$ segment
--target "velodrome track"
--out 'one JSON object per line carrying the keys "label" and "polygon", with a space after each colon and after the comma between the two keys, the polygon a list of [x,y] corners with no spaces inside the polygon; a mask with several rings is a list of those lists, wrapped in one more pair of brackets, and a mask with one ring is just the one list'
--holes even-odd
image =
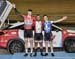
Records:
{"label": "velodrome track", "polygon": [[44,57],[40,56],[40,55],[39,51],[36,57],[29,57],[31,56],[24,57],[24,53],[16,53],[13,55],[8,54],[6,55],[0,55],[0,59],[75,59],[75,53],[67,53],[63,51],[57,52],[59,51],[55,52],[55,56],[53,58],[50,54],[50,51],[48,56],[42,56]]}
{"label": "velodrome track", "polygon": [[55,56],[53,58],[50,53],[49,51],[49,55],[45,57],[46,56],[41,57],[43,56],[40,56],[40,52],[38,52],[36,57],[30,57],[30,53],[29,56],[25,57],[24,56],[24,52],[22,53],[16,53],[12,55],[7,52],[6,49],[0,49],[0,59],[75,59],[75,53],[66,53],[66,52],[62,50],[60,51],[56,51],[54,52]]}

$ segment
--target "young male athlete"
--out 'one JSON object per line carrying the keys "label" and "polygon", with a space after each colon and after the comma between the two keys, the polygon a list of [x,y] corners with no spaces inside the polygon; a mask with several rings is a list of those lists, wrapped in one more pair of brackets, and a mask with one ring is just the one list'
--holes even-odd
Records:
{"label": "young male athlete", "polygon": [[38,14],[36,17],[36,19],[34,29],[34,34],[35,32],[34,37],[34,44],[35,42],[34,46],[35,44],[34,51],[35,53],[32,55],[34,56],[38,55],[37,54],[38,42],[40,45],[40,50],[42,57],[43,55],[43,36],[42,31],[43,23],[40,19],[40,15]]}
{"label": "young male athlete", "polygon": [[24,56],[28,56],[28,40],[30,42],[30,46],[31,50],[30,57],[32,55],[33,49],[33,30],[32,29],[34,24],[35,18],[36,17],[32,16],[32,10],[30,9],[28,9],[27,15],[21,15],[21,13],[16,9],[15,4],[13,4],[14,10],[15,8],[16,13],[24,18],[24,31],[25,43],[25,50],[26,52]]}
{"label": "young male athlete", "polygon": [[51,33],[52,29],[52,23],[55,23],[60,22],[68,18],[66,17],[68,16],[64,16],[64,17],[60,19],[55,21],[51,21],[49,20],[47,15],[44,15],[44,37],[46,49],[45,57],[46,56],[48,55],[48,42],[49,42],[51,49],[51,55],[54,56],[53,49],[53,42],[51,37],[52,35],[52,31]]}

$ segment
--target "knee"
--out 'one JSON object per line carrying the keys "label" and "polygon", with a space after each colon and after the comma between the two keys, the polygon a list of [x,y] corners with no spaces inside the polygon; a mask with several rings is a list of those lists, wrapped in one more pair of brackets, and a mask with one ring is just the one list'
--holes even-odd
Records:
{"label": "knee", "polygon": [[30,43],[33,43],[33,40],[30,40]]}
{"label": "knee", "polygon": [[25,43],[28,43],[28,40],[25,40]]}

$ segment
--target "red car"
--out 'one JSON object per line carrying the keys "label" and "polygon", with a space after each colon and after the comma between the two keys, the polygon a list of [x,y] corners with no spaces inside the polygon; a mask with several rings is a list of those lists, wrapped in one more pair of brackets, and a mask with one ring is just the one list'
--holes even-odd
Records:
{"label": "red car", "polygon": [[[7,48],[7,50],[11,53],[19,52],[23,52],[25,48],[24,45],[25,44],[24,41],[24,32],[23,27],[24,23],[14,23],[16,24],[11,24],[11,26],[9,26],[5,29],[4,30],[0,30],[0,42],[0,47]],[[52,26],[53,30],[52,28],[52,34],[56,37],[53,39],[53,43],[54,47],[64,47],[65,51],[70,52],[75,52],[75,31],[71,30],[63,29],[55,25]],[[12,9],[12,5],[9,1],[5,0],[0,0],[0,20],[1,24],[0,25],[0,29],[1,29],[2,26],[7,18],[9,14]],[[45,43],[44,46],[45,48]]]}
{"label": "red car", "polygon": [[[23,52],[25,47],[24,46],[25,42],[24,44],[24,32],[23,27],[24,23],[14,23],[16,24],[11,24],[11,26],[9,26],[5,29],[4,30],[0,30],[0,46],[6,48],[7,48],[7,50],[11,53],[19,52]],[[52,26],[53,30],[52,28],[52,34],[55,35],[55,39],[54,37],[53,42],[54,47],[64,47],[65,51],[70,52],[74,52],[75,50],[75,42],[74,44],[75,40],[75,31],[63,29],[55,25]],[[45,46],[45,45],[44,44],[44,46]],[[29,47],[30,47],[30,46],[29,45]]]}

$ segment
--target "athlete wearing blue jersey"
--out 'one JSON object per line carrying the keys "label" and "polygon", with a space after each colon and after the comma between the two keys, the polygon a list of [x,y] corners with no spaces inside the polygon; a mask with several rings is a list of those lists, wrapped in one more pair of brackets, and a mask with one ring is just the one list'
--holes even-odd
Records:
{"label": "athlete wearing blue jersey", "polygon": [[45,38],[45,39],[43,40],[48,41],[46,40],[51,41],[50,37],[52,34],[51,35],[52,26],[51,28],[52,24],[50,21],[46,21],[45,23],[44,21],[44,30],[45,36],[44,34]]}
{"label": "athlete wearing blue jersey", "polygon": [[55,23],[60,22],[66,19],[67,17],[68,16],[64,16],[64,17],[60,19],[55,21],[51,21],[49,20],[47,15],[44,15],[44,37],[46,49],[45,57],[46,56],[48,55],[48,42],[49,42],[51,49],[51,55],[54,56],[53,49],[53,44],[51,36],[52,36],[52,31],[51,33],[52,29],[52,23]]}

